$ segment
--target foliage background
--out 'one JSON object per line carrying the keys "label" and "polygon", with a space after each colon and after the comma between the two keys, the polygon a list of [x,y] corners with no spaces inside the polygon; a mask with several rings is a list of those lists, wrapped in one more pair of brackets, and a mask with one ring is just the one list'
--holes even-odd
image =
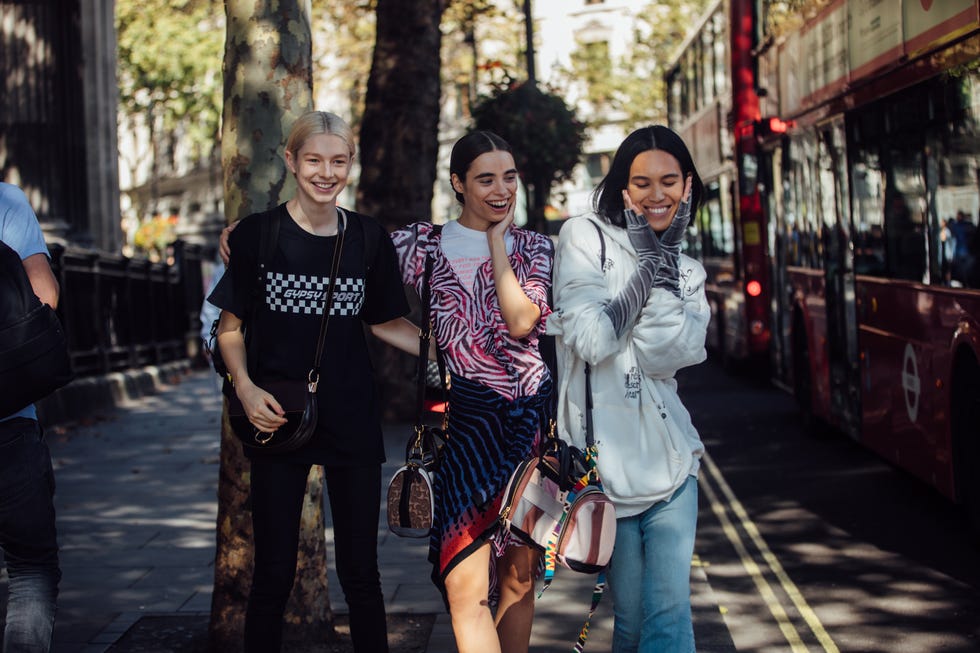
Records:
{"label": "foliage background", "polygon": [[568,106],[560,95],[548,89],[543,90],[531,82],[511,82],[495,86],[491,94],[481,99],[473,109],[475,127],[495,132],[509,142],[514,151],[515,162],[522,179],[529,188],[533,201],[528,212],[530,226],[545,231],[544,214],[550,190],[554,184],[571,178],[573,170],[579,162],[585,140],[585,124],[578,119],[574,110]]}

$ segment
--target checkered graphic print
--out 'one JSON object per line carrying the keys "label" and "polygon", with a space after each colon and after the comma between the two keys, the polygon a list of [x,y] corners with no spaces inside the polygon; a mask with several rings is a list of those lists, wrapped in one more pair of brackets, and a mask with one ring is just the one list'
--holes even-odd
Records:
{"label": "checkered graphic print", "polygon": [[[329,281],[325,277],[267,272],[266,302],[270,310],[278,312],[300,314],[321,315],[324,296]],[[355,316],[359,314],[364,301],[364,280],[359,278],[340,278],[336,281],[333,302],[330,314],[334,316]]]}

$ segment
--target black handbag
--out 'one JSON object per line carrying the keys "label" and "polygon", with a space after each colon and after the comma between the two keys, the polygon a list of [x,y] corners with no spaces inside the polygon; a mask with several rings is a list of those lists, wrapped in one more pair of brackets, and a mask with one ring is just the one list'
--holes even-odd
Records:
{"label": "black handbag", "polygon": [[[305,380],[280,379],[258,382],[261,387],[275,397],[282,408],[287,422],[274,431],[266,432],[259,429],[250,422],[240,401],[230,384],[226,386],[229,422],[233,431],[246,450],[279,453],[293,451],[305,445],[313,437],[318,419],[318,405],[317,394],[320,366],[342,251],[345,227],[344,215],[338,207],[338,229],[329,281],[325,295],[319,333],[312,364]],[[258,344],[253,334],[248,351],[250,373],[257,369],[256,361]]]}
{"label": "black handbag", "polygon": [[286,452],[295,450],[307,443],[311,438],[315,430],[318,418],[317,381],[279,380],[261,383],[261,387],[275,397],[282,408],[287,422],[272,432],[261,431],[250,422],[240,401],[233,391],[227,395],[229,423],[234,433],[246,449],[270,452]]}
{"label": "black handbag", "polygon": [[54,310],[35,295],[28,276],[20,257],[10,246],[0,240],[0,389],[0,417],[5,417],[30,405],[69,383],[74,378],[65,332]]}
{"label": "black handbag", "polygon": [[[419,353],[416,371],[417,398],[416,405],[416,424],[406,446],[406,462],[394,473],[387,487],[386,501],[388,527],[395,534],[402,537],[428,538],[433,521],[434,508],[433,475],[439,465],[439,450],[446,437],[446,426],[445,417],[441,428],[424,425],[424,402],[426,391],[426,378],[429,344],[431,336],[429,305],[429,282],[433,261],[431,255],[426,259],[423,277],[421,303],[423,325],[419,331]],[[445,378],[441,356],[438,364],[441,379]]]}

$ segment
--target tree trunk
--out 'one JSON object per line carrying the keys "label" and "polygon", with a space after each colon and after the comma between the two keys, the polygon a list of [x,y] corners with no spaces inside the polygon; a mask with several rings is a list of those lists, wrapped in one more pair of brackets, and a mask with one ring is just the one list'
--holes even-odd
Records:
{"label": "tree trunk", "polygon": [[[309,2],[282,0],[225,0],[227,27],[224,66],[224,101],[221,156],[224,175],[224,199],[227,222],[233,222],[249,214],[276,206],[293,194],[294,184],[283,159],[283,147],[292,121],[312,108],[312,64]],[[251,513],[247,509],[249,465],[237,440],[230,430],[226,412],[222,423],[215,572],[210,625],[210,650],[222,653],[241,651],[245,608],[251,582],[253,562]],[[309,478],[303,513],[296,583],[287,609],[285,639],[323,642],[333,636],[333,617],[328,599],[324,531],[322,467],[315,467]]]}
{"label": "tree trunk", "polygon": [[[361,171],[357,194],[358,211],[377,217],[390,230],[421,220],[430,220],[439,144],[441,18],[446,0],[377,0],[376,43],[365,98],[365,109],[360,131]],[[406,355],[376,344],[372,347],[386,419],[413,419],[414,385],[411,380],[412,363]]]}
{"label": "tree trunk", "polygon": [[357,192],[358,210],[377,217],[391,229],[430,218],[438,150],[438,132],[440,97],[440,55],[441,39],[440,22],[446,0],[377,0],[376,42],[366,94],[360,141],[362,169]]}

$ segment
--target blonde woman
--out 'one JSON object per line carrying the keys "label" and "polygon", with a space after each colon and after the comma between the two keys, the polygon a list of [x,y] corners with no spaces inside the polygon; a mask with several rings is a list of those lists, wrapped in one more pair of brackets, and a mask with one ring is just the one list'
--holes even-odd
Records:
{"label": "blonde woman", "polygon": [[[250,481],[255,551],[254,576],[248,602],[244,635],[246,652],[267,653],[280,650],[283,614],[295,573],[302,503],[311,464],[323,465],[333,521],[337,571],[350,611],[351,637],[356,651],[368,653],[388,652],[385,612],[377,560],[377,536],[381,497],[381,465],[385,458],[374,380],[362,325],[403,334],[401,318],[408,310],[394,249],[385,228],[369,217],[337,208],[337,199],[346,184],[356,150],[350,126],[334,114],[318,111],[301,116],[293,125],[285,150],[285,162],[296,180],[296,194],[276,208],[244,218],[229,236],[231,254],[228,269],[209,300],[222,310],[217,339],[238,395],[253,426],[271,432],[284,423],[278,399],[262,388],[264,380],[306,378],[320,326],[325,293],[340,229],[343,237],[337,282],[321,364],[318,397],[319,420],[312,441],[290,453],[248,452],[252,464]],[[261,297],[255,300],[261,222],[278,219],[277,248],[262,275]],[[247,369],[246,347],[258,347],[256,369]],[[247,323],[257,342],[247,342],[240,328]]]}

